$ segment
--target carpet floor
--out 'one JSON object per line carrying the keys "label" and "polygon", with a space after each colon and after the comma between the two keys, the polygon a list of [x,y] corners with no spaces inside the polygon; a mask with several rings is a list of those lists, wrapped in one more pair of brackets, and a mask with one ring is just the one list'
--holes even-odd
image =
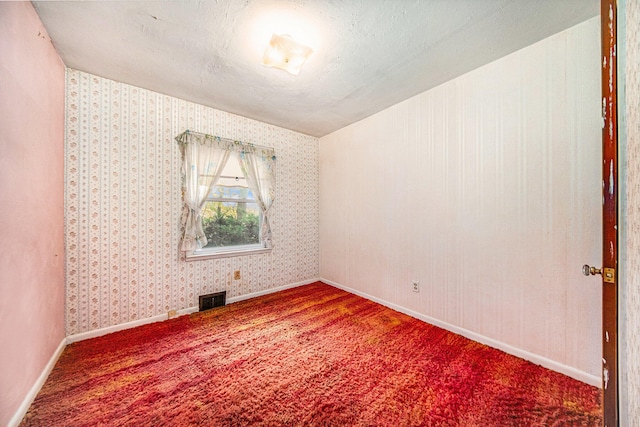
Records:
{"label": "carpet floor", "polygon": [[68,345],[22,422],[22,426],[426,426],[602,426],[601,390],[431,325],[323,283],[314,283],[207,311],[147,325]]}

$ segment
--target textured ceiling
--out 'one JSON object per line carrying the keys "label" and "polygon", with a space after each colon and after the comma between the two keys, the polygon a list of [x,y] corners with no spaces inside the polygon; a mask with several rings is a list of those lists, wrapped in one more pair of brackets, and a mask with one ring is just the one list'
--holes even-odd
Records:
{"label": "textured ceiling", "polygon": [[[323,136],[399,102],[599,14],[599,0],[183,0],[179,1],[33,1],[34,5],[63,61],[69,67],[315,136]],[[314,52],[298,76],[261,65],[261,58],[272,32],[289,34],[311,46]]]}

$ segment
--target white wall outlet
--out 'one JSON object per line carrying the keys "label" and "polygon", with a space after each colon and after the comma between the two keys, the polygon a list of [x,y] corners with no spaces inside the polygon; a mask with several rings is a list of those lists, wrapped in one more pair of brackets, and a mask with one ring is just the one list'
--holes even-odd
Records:
{"label": "white wall outlet", "polygon": [[414,280],[412,283],[412,288],[413,292],[419,293],[420,291],[419,281]]}

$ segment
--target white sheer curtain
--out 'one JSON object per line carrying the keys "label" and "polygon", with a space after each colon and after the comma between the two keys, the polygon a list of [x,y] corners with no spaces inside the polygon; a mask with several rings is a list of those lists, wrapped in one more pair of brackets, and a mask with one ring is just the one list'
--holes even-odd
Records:
{"label": "white sheer curtain", "polygon": [[263,221],[261,229],[261,241],[266,248],[273,248],[273,241],[270,223],[271,213],[271,209],[275,196],[275,154],[273,150],[249,145],[245,146],[239,157],[240,166],[255,197],[257,203],[263,215]]}
{"label": "white sheer curtain", "polygon": [[182,217],[184,229],[181,244],[181,250],[185,252],[192,252],[207,245],[207,239],[203,230],[201,213],[208,196],[219,177],[230,155],[229,145],[218,138],[187,131],[180,135],[176,139],[180,145],[182,155],[184,180],[183,185],[184,212]]}

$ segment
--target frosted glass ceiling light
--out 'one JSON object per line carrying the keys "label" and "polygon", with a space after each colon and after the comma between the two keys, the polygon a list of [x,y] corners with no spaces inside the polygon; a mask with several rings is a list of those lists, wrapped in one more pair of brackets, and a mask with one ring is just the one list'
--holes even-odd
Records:
{"label": "frosted glass ceiling light", "polygon": [[274,67],[282,69],[294,75],[298,75],[303,65],[312,52],[311,48],[301,44],[288,35],[281,35],[273,34],[262,60],[262,64],[270,67]]}

